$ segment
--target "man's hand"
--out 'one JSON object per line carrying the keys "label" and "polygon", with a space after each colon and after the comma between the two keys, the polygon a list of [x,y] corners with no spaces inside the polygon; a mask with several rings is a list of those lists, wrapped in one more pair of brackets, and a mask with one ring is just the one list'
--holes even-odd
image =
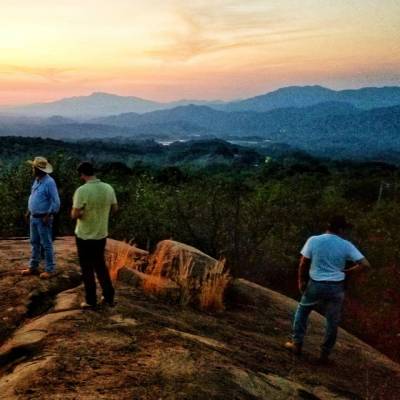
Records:
{"label": "man's hand", "polygon": [[43,222],[46,226],[49,225],[50,222],[52,218],[52,215],[50,214],[46,214],[42,219]]}
{"label": "man's hand", "polygon": [[369,262],[366,258],[363,258],[355,263],[355,265],[349,268],[344,270],[345,274],[346,274],[346,278],[348,278],[354,274],[371,267],[370,263]]}
{"label": "man's hand", "polygon": [[303,294],[305,292],[307,284],[307,282],[302,280],[299,280],[298,283],[298,288],[301,294]]}
{"label": "man's hand", "polygon": [[74,220],[78,219],[82,219],[82,218],[84,214],[84,208],[72,208],[71,213],[71,218]]}
{"label": "man's hand", "polygon": [[301,294],[303,294],[306,288],[309,277],[309,271],[311,263],[311,259],[302,256],[300,259],[299,267],[298,272],[298,288]]}
{"label": "man's hand", "polygon": [[26,211],[24,215],[24,220],[27,225],[29,223],[30,215],[30,211]]}

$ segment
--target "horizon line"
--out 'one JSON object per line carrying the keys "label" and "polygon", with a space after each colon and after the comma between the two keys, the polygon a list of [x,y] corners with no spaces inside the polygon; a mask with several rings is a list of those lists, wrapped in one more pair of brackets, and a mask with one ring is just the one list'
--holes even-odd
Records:
{"label": "horizon line", "polygon": [[225,99],[225,100],[220,99],[188,98],[178,98],[174,100],[167,101],[163,101],[155,99],[135,96],[136,95],[127,95],[110,92],[99,90],[95,90],[80,94],[64,97],[58,97],[51,100],[25,103],[5,104],[0,104],[0,108],[5,109],[19,107],[26,107],[35,105],[50,104],[65,100],[69,100],[77,98],[88,97],[95,95],[106,95],[124,98],[134,98],[138,100],[153,102],[163,104],[165,105],[178,102],[191,101],[213,103],[211,102],[227,103],[246,100],[273,93],[280,90],[290,88],[298,88],[317,87],[336,92],[347,91],[355,91],[365,89],[400,88],[400,83],[397,85],[387,85],[363,86],[348,88],[350,87],[334,88],[319,84],[307,84],[303,85],[299,84],[295,84],[283,86],[277,88],[269,91],[260,92],[249,97]]}

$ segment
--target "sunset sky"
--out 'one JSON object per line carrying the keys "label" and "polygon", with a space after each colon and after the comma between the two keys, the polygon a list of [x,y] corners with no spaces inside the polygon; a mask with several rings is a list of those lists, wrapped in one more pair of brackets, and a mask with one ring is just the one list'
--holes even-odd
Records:
{"label": "sunset sky", "polygon": [[249,97],[289,85],[319,84],[336,89],[370,86],[400,85],[400,0],[281,0],[277,1],[259,0],[144,0],[0,0],[0,104],[32,103],[100,91],[164,101],[184,98],[197,99],[228,99]]}

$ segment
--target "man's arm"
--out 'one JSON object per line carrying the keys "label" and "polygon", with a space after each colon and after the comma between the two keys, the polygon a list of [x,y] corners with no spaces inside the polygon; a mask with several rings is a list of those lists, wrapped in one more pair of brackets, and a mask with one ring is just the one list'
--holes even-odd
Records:
{"label": "man's arm", "polygon": [[86,205],[85,200],[82,195],[82,194],[78,188],[74,193],[73,198],[73,202],[72,209],[70,215],[73,220],[80,219],[83,217],[84,213],[85,205]]}
{"label": "man's arm", "polygon": [[84,213],[84,209],[82,208],[75,208],[73,207],[70,214],[72,219],[75,220],[81,218],[83,218],[82,217]]}
{"label": "man's arm", "polygon": [[118,209],[118,203],[114,189],[110,186],[111,193],[110,204],[111,202],[111,207],[110,209],[111,215],[115,215],[117,213]]}
{"label": "man's arm", "polygon": [[303,293],[305,290],[309,277],[309,271],[311,264],[311,259],[307,258],[308,257],[301,256],[298,271],[298,287],[300,292]]}
{"label": "man's arm", "polygon": [[50,200],[50,208],[49,206],[48,214],[53,214],[58,213],[58,212],[60,208],[60,199],[58,191],[56,184],[53,179],[48,183],[48,188]]}
{"label": "man's arm", "polygon": [[43,217],[43,221],[45,225],[48,225],[51,218],[53,214],[58,213],[58,212],[60,208],[60,198],[58,192],[57,187],[54,181],[55,180],[50,180],[47,187],[50,201],[50,205],[46,215]]}
{"label": "man's arm", "polygon": [[365,257],[355,262],[355,265],[345,270],[346,277],[349,276],[353,275],[355,273],[361,272],[361,271],[371,267],[371,266],[368,260]]}

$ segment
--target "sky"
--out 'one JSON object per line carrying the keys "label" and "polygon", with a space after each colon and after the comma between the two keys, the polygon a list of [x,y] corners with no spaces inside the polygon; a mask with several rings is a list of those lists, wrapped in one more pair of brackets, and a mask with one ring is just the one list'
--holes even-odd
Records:
{"label": "sky", "polygon": [[226,100],[250,97],[271,91],[284,86],[317,84],[336,89],[370,86],[400,85],[400,0],[394,0],[245,0],[34,0],[0,0],[0,105],[21,104],[56,100],[65,97],[85,95],[98,91],[162,101],[182,99],[219,99]]}

